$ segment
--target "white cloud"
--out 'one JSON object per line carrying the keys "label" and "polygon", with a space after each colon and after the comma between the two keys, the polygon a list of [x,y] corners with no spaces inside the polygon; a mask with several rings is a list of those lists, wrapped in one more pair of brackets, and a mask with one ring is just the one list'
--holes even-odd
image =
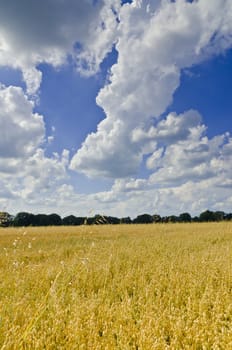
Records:
{"label": "white cloud", "polygon": [[104,4],[99,12],[97,21],[91,21],[89,28],[89,32],[92,34],[88,36],[84,42],[83,46],[83,50],[78,51],[73,53],[77,63],[77,69],[81,74],[85,76],[89,76],[97,73],[101,64],[103,60],[112,49],[117,40],[118,34],[119,13],[121,6],[121,0],[104,0]]}
{"label": "white cloud", "polygon": [[[94,210],[96,207],[96,199],[97,201],[97,208],[94,212],[100,212],[106,214],[120,216],[129,215],[134,218],[136,215],[146,213],[153,214],[157,213],[163,216],[168,215],[178,215],[182,212],[188,211],[192,215],[198,215],[203,211],[207,209],[215,210],[222,210],[226,212],[231,212],[232,196],[227,187],[221,187],[220,182],[223,178],[212,178],[210,179],[204,179],[197,182],[193,181],[188,181],[180,185],[177,184],[170,187],[165,186],[158,188],[143,179],[139,179],[117,180],[115,184],[111,190],[86,197],[86,201],[94,203]],[[139,182],[141,186],[137,186]]]}
{"label": "white cloud", "polygon": [[[149,181],[160,186],[173,186],[184,183],[191,180],[192,181],[197,182],[203,179],[217,178],[219,183],[224,180],[231,178],[232,157],[226,151],[231,142],[228,134],[213,137],[211,140],[199,133],[197,140],[196,138],[195,131],[193,128],[193,138],[191,134],[186,140],[178,142],[166,148],[161,156],[156,158],[158,163],[159,167],[150,177]],[[151,167],[153,156],[151,156],[151,160],[148,159],[148,165]]]}
{"label": "white cloud", "polygon": [[72,160],[70,168],[84,173],[89,176],[124,177],[135,174],[140,164],[144,154],[154,151],[156,146],[145,141],[145,145],[134,142],[135,134],[139,130],[146,135],[149,126],[152,134],[152,121],[161,115],[172,101],[173,95],[180,82],[180,74],[182,69],[190,67],[215,54],[222,52],[232,45],[232,8],[231,1],[225,0],[209,2],[208,0],[195,1],[191,3],[183,0],[173,1],[135,1],[131,4],[124,5],[120,11],[120,22],[116,47],[118,54],[118,62],[112,67],[108,83],[100,91],[97,97],[97,104],[105,110],[106,118],[98,125],[97,132],[89,135]]}
{"label": "white cloud", "polygon": [[200,114],[196,111],[190,110],[178,116],[176,113],[172,113],[168,114],[165,118],[160,121],[155,124],[157,125],[146,128],[136,128],[132,131],[131,135],[131,139],[133,143],[141,143],[141,146],[145,144],[148,141],[153,141],[157,144],[166,146],[174,143],[180,140],[187,139],[191,132],[192,128],[199,126],[201,122],[201,118]]}
{"label": "white cloud", "polygon": [[[106,1],[100,0],[94,5],[92,0],[86,0],[78,1],[74,0],[60,1],[47,0],[46,2],[42,2],[26,0],[18,2],[13,0],[0,1],[0,65],[22,70],[23,78],[27,85],[27,92],[32,95],[37,93],[41,83],[42,75],[38,68],[39,63],[47,63],[57,67],[65,63],[68,55],[72,55],[77,61],[78,70],[87,74],[95,74],[99,67],[106,54],[110,51],[115,40],[115,32],[117,24],[117,14],[115,11],[119,8],[120,0],[114,0]],[[78,42],[83,49],[79,52],[74,48]]]}
{"label": "white cloud", "polygon": [[62,180],[67,180],[68,176],[66,170],[69,160],[69,152],[66,150],[64,150],[61,156],[55,154],[50,158],[46,157],[42,149],[38,149],[34,155],[27,160],[24,171],[21,177],[22,178],[18,177],[18,181],[20,182],[20,189],[18,193],[20,197],[28,199],[33,198],[37,198],[39,193],[39,196],[48,195],[49,192],[52,197],[52,192],[56,191],[57,187],[62,183]]}
{"label": "white cloud", "polygon": [[[98,0],[94,6],[92,0],[47,1],[43,4],[27,0],[20,2],[11,0],[4,2],[0,0],[0,65],[20,69],[29,95],[37,93],[43,77],[38,64],[45,63],[58,67],[66,62],[67,56],[71,56],[79,73],[87,76],[97,73],[101,63],[114,45],[118,53],[118,61],[110,70],[108,80],[97,96],[97,102],[107,116],[98,126],[96,132],[89,135],[72,159],[71,168],[90,176],[112,177],[115,181],[110,190],[87,195],[78,194],[69,178],[69,152],[65,150],[61,155],[46,156],[45,122],[42,116],[34,112],[34,104],[19,87],[0,87],[0,128],[1,132],[0,147],[0,205],[13,212],[23,210],[38,212],[48,211],[69,214],[82,215],[98,213],[121,216],[143,213],[177,214],[184,210],[196,214],[208,208],[231,211],[232,197],[230,192],[232,184],[232,141],[229,134],[207,138],[207,131],[198,112],[191,110],[178,115],[173,112],[164,117],[163,114],[172,101],[174,92],[179,87],[181,71],[227,49],[232,46],[232,2],[228,0],[171,1],[165,0],[135,0],[130,4],[120,5],[120,0]],[[146,179],[136,178],[136,173],[144,157],[150,176]],[[51,135],[48,142],[53,140]]]}
{"label": "white cloud", "polygon": [[[3,190],[1,193],[2,197],[1,206],[5,203],[6,209],[15,213],[15,211],[26,210],[32,211],[33,209],[37,212],[39,206],[42,211],[47,211],[49,204],[52,212],[57,207],[56,198],[56,193],[58,189],[64,182],[68,181],[67,169],[69,154],[69,152],[65,150],[61,156],[54,154],[53,157],[47,158],[42,149],[37,149],[33,155],[21,162],[18,160],[14,165],[15,176],[9,172],[9,169],[5,169],[5,174],[1,173],[1,183]],[[53,210],[51,205],[53,203]]]}
{"label": "white cloud", "polygon": [[116,120],[113,125],[112,124],[106,134],[107,126],[107,119],[98,126],[98,132],[95,134],[93,133],[88,136],[83,146],[72,160],[71,169],[76,169],[81,171],[90,176],[109,176],[117,178],[123,176],[127,176],[136,171],[136,165],[140,163],[141,159],[140,155],[136,151],[137,145],[128,144],[125,148],[125,142],[122,141],[128,137],[126,128],[123,132],[124,123],[120,120]]}
{"label": "white cloud", "polygon": [[33,112],[34,104],[23,92],[22,88],[11,86],[7,87],[0,85],[0,128],[1,132],[0,145],[0,170],[1,198],[8,203],[9,198],[14,198],[14,203],[18,203],[20,199],[28,199],[33,197],[37,197],[51,189],[54,190],[60,181],[67,178],[67,174],[66,169],[69,162],[69,152],[64,150],[62,155],[55,154],[51,157],[46,157],[45,152],[41,147],[45,145],[45,126],[43,116]]}
{"label": "white cloud", "polygon": [[38,146],[42,144],[44,140],[45,127],[42,115],[33,112],[34,104],[24,95],[23,90],[19,87],[14,87],[12,86],[8,87],[0,86],[0,128],[1,132],[0,145],[0,160],[8,158],[16,160],[20,158],[24,158],[30,156]]}
{"label": "white cloud", "polygon": [[42,79],[42,72],[37,69],[34,67],[26,67],[22,66],[21,69],[22,69],[23,77],[27,87],[27,91],[29,95],[34,95],[40,87]]}

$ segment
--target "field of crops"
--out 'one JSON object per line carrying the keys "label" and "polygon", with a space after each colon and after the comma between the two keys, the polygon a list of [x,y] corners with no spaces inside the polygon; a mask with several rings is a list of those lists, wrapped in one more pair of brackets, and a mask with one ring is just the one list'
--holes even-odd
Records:
{"label": "field of crops", "polygon": [[75,349],[90,350],[133,349],[137,350],[168,349],[232,349],[232,223],[215,223],[211,224],[169,224],[105,226],[0,229],[0,349]]}

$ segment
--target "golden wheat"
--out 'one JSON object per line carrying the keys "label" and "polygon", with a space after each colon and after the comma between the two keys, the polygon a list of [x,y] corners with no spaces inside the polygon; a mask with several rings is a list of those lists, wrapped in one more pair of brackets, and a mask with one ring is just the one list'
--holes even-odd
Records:
{"label": "golden wheat", "polygon": [[215,224],[172,224],[68,227],[0,229],[0,349],[80,349],[84,350],[131,349],[139,350],[168,349],[216,349],[232,349],[232,223]]}

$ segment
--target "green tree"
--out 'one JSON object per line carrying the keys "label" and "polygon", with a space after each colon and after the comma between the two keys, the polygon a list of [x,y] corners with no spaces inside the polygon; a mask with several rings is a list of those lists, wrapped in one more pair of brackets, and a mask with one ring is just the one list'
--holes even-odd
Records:
{"label": "green tree", "polygon": [[3,227],[7,227],[11,225],[13,218],[8,212],[0,212],[0,226]]}
{"label": "green tree", "polygon": [[71,215],[64,217],[62,220],[63,225],[71,226],[75,226],[76,224],[76,219],[77,219],[74,215]]}
{"label": "green tree", "polygon": [[225,220],[230,221],[232,220],[232,213],[229,213],[225,214]]}
{"label": "green tree", "polygon": [[125,218],[121,218],[120,221],[121,224],[131,224],[132,222],[131,218],[129,217],[123,217]]}
{"label": "green tree", "polygon": [[133,223],[153,223],[153,217],[151,215],[147,214],[141,214],[143,215],[138,215],[133,221]]}
{"label": "green tree", "polygon": [[179,221],[182,222],[191,222],[192,219],[190,214],[186,212],[185,213],[181,213],[179,216]]}
{"label": "green tree", "polygon": [[217,211],[213,213],[215,214],[214,215],[215,221],[223,221],[226,215],[223,211]]}
{"label": "green tree", "polygon": [[53,213],[54,214],[49,214],[48,217],[48,221],[49,225],[57,226],[62,225],[62,221],[61,217],[57,214]]}
{"label": "green tree", "polygon": [[25,212],[19,212],[15,217],[13,221],[13,226],[29,226],[34,224],[34,220],[35,216],[33,214]]}
{"label": "green tree", "polygon": [[200,221],[204,222],[217,221],[215,220],[215,216],[214,212],[210,211],[211,210],[207,210],[203,212],[202,212],[199,217]]}
{"label": "green tree", "polygon": [[167,222],[174,223],[175,223],[179,222],[179,217],[175,215],[171,215],[167,217]]}
{"label": "green tree", "polygon": [[153,217],[153,222],[158,223],[162,221],[162,219],[160,215],[156,214],[154,214]]}
{"label": "green tree", "polygon": [[83,217],[77,217],[73,215],[69,215],[69,216],[64,217],[62,221],[63,225],[75,226],[78,225],[83,225],[86,219]]}
{"label": "green tree", "polygon": [[44,214],[36,214],[34,217],[33,227],[34,226],[49,226],[49,219],[48,215]]}

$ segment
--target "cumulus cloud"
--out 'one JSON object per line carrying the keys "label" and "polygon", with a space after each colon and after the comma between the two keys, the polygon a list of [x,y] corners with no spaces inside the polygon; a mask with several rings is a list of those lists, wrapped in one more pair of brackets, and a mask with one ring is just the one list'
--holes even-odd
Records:
{"label": "cumulus cloud", "polygon": [[[145,154],[150,153],[156,146],[152,143],[147,143],[147,137],[144,145],[136,139],[147,133],[156,133],[152,127],[154,120],[158,119],[165,111],[172,101],[173,95],[180,83],[181,70],[187,68],[223,51],[232,45],[232,5],[230,0],[212,1],[205,0],[189,2],[181,0],[175,1],[143,1],[134,1],[130,4],[126,4],[121,8],[119,13],[120,23],[118,29],[116,48],[118,52],[118,61],[111,69],[108,82],[100,91],[97,97],[97,103],[104,110],[106,117],[98,126],[96,133],[90,134],[72,159],[71,168],[84,173],[90,176],[123,177],[135,174]],[[171,122],[171,115],[166,122]],[[160,129],[160,138],[163,133]]]}
{"label": "cumulus cloud", "polygon": [[145,144],[146,146],[146,142],[154,141],[157,144],[166,146],[174,143],[180,140],[186,139],[190,134],[192,129],[200,125],[202,119],[200,115],[197,111],[192,110],[185,112],[179,116],[174,112],[169,114],[155,125],[148,128],[135,128],[131,134],[131,138],[132,142],[141,144],[141,146]]}
{"label": "cumulus cloud", "polygon": [[42,149],[38,149],[34,155],[27,160],[20,183],[21,183],[19,194],[22,198],[30,199],[31,198],[37,198],[38,194],[43,195],[43,193],[47,195],[51,191],[56,191],[57,185],[58,187],[62,180],[67,180],[67,174],[66,170],[69,160],[69,152],[66,150],[64,150],[61,156],[54,154],[51,158],[46,157]]}
{"label": "cumulus cloud", "polygon": [[[2,186],[1,197],[2,195],[1,202],[2,208],[5,201],[7,210],[12,210],[13,214],[15,210],[24,210],[27,208],[34,207],[37,212],[36,206],[39,204],[41,208],[51,202],[55,208],[56,204],[54,199],[57,190],[64,182],[68,181],[67,169],[69,154],[65,149],[61,155],[55,154],[51,157],[47,158],[43,150],[39,148],[35,152],[34,154],[23,161],[18,160],[14,164],[14,176],[12,173],[12,167],[2,169],[4,166],[3,162],[0,162],[1,186]],[[33,209],[27,209],[31,211]]]}
{"label": "cumulus cloud", "polygon": [[43,116],[33,112],[34,104],[24,93],[22,88],[11,86],[7,87],[0,85],[0,128],[1,132],[0,145],[0,171],[1,197],[7,201],[13,198],[16,200],[29,198],[40,195],[45,191],[54,187],[63,179],[67,179],[67,173],[66,169],[69,162],[69,152],[64,150],[60,157],[57,153],[48,158],[45,154],[45,150],[41,148],[45,143],[45,126]]}
{"label": "cumulus cloud", "polygon": [[[179,115],[173,112],[166,115],[165,111],[172,101],[174,93],[180,84],[181,72],[215,55],[220,54],[232,46],[232,2],[228,0],[173,1],[165,0],[138,0],[122,5],[120,0],[77,0],[36,2],[28,1],[0,1],[0,65],[20,69],[27,88],[25,93],[21,87],[0,87],[0,128],[1,132],[0,147],[0,203],[3,208],[12,199],[9,209],[42,211],[46,207],[61,213],[85,215],[91,210],[105,214],[121,216],[143,212],[169,214],[188,210],[196,214],[207,208],[231,211],[232,197],[228,191],[232,184],[231,170],[232,166],[232,140],[228,133],[211,138],[207,138],[207,129],[200,114],[195,110],[185,111]],[[105,113],[105,118],[97,127],[97,131],[89,135],[72,159],[70,168],[91,177],[99,176],[116,179],[110,190],[87,195],[79,195],[68,179],[69,153],[66,149],[61,155],[54,154],[48,158],[44,144],[52,140],[52,136],[46,141],[45,134],[45,121],[42,115],[34,112],[34,104],[29,97],[37,93],[42,80],[41,63],[46,63],[58,68],[70,60],[80,74],[87,76],[97,73],[102,62],[114,46],[119,55],[116,64],[111,67],[105,86],[100,90],[96,100]],[[135,178],[142,161],[146,163],[148,179]]]}
{"label": "cumulus cloud", "polygon": [[[122,216],[129,215],[133,217],[139,214],[148,213],[153,214],[157,213],[161,215],[178,215],[182,212],[188,211],[193,215],[198,215],[203,211],[207,209],[215,210],[222,210],[226,212],[231,212],[232,196],[227,187],[220,186],[223,177],[203,179],[196,182],[190,180],[181,184],[176,183],[171,186],[164,184],[158,187],[150,182],[143,179],[121,179],[116,181],[113,187],[110,191],[100,192],[94,195],[88,196],[85,198],[96,206],[96,199],[98,211],[106,214]],[[84,202],[83,197],[80,201]]]}
{"label": "cumulus cloud", "polygon": [[103,5],[99,11],[97,21],[90,22],[89,31],[90,35],[82,41],[83,43],[82,49],[75,50],[73,54],[76,61],[76,67],[78,72],[83,75],[88,77],[89,76],[97,73],[101,64],[103,60],[112,49],[113,45],[116,43],[118,36],[119,18],[119,14],[121,6],[121,0],[104,0]]}
{"label": "cumulus cloud", "polygon": [[34,103],[27,98],[21,88],[12,86],[8,87],[0,86],[0,128],[1,132],[0,145],[0,159],[12,158],[15,159],[24,158],[30,156],[35,150],[44,140],[45,127],[43,117],[37,113],[33,112]]}
{"label": "cumulus cloud", "polygon": [[[47,63],[57,67],[65,63],[68,55],[71,55],[75,59],[78,70],[83,73],[90,74],[96,73],[100,64],[108,52],[111,51],[115,38],[114,32],[117,24],[117,10],[120,4],[120,0],[114,0],[106,1],[100,0],[96,2],[89,0],[75,1],[77,0],[59,1],[49,0],[40,2],[27,0],[21,1],[8,0],[10,1],[0,1],[0,65],[22,70],[24,80],[27,85],[27,92],[32,95],[36,93],[40,86],[42,75],[37,66],[41,63]],[[82,49],[80,50],[75,50],[77,42]]]}
{"label": "cumulus cloud", "polygon": [[147,212],[153,214],[157,212],[163,215],[178,214],[183,211],[188,211],[194,215],[198,215],[201,211],[211,208],[211,210],[223,210],[229,212],[231,211],[232,196],[231,197],[232,176],[231,172],[232,166],[232,139],[229,133],[213,137],[210,140],[205,134],[205,127],[201,125],[192,128],[186,139],[180,140],[163,148],[159,148],[148,158],[147,162],[152,170],[152,175],[147,179],[130,178],[120,179],[116,179],[110,191],[103,192],[97,194],[100,202],[107,202],[109,207],[118,208],[120,213],[118,201],[123,204],[123,209],[129,214]]}
{"label": "cumulus cloud", "polygon": [[229,135],[225,134],[225,135],[216,136],[210,139],[199,134],[199,138],[197,140],[194,135],[190,135],[187,140],[178,142],[166,148],[163,155],[158,159],[159,168],[150,177],[150,181],[153,183],[165,185],[177,185],[191,180],[197,182],[201,180],[216,177],[220,180],[222,175],[227,178],[231,177],[230,171],[232,164],[232,158],[230,155],[226,155],[225,149],[230,143]]}

